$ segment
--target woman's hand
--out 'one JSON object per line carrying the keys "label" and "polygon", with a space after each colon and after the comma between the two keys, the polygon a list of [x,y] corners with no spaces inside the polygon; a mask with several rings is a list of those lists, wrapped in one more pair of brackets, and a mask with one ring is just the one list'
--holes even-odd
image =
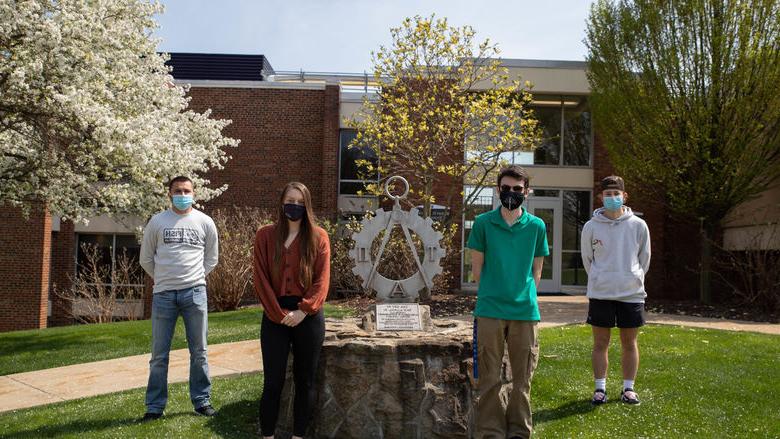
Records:
{"label": "woman's hand", "polygon": [[308,315],[299,309],[294,311],[288,312],[282,320],[281,324],[291,327],[294,327],[301,323],[301,321]]}

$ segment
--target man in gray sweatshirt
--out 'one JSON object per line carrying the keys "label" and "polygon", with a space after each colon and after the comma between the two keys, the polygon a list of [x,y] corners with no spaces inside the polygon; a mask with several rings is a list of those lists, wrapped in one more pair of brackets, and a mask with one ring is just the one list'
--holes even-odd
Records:
{"label": "man in gray sweatshirt", "polygon": [[640,404],[639,398],[633,388],[639,362],[637,339],[639,329],[644,323],[644,303],[646,295],[644,281],[650,262],[650,241],[649,230],[645,222],[633,214],[632,210],[623,204],[628,198],[622,177],[608,176],[601,181],[601,198],[604,207],[596,210],[592,219],[585,224],[581,237],[581,249],[584,266],[588,276],[587,296],[590,300],[587,321],[592,327],[594,343],[592,358],[595,386],[592,402],[596,406],[606,402],[606,378],[611,328],[616,326],[620,329],[621,349],[621,362],[624,382],[620,400],[629,404]]}
{"label": "man in gray sweatshirt", "polygon": [[170,347],[179,314],[183,318],[190,355],[189,389],[191,401],[197,413],[206,416],[217,414],[210,404],[211,385],[207,359],[207,305],[206,276],[218,263],[218,238],[215,224],[209,216],[193,208],[194,190],[192,181],[188,177],[179,176],[169,182],[169,194],[172,204],[172,208],[155,215],[145,227],[140,257],[140,265],[154,280],[152,311],[152,353],[150,363],[150,372],[145,400],[146,408],[145,421],[156,419],[162,416],[168,398],[167,379]]}

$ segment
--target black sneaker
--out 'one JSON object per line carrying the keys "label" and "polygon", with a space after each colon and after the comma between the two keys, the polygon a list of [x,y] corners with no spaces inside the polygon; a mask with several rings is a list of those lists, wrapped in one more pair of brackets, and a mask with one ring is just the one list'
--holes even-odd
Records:
{"label": "black sneaker", "polygon": [[631,388],[625,388],[621,393],[621,399],[624,403],[632,405],[639,405],[640,401],[635,391]]}
{"label": "black sneaker", "polygon": [[217,414],[216,410],[210,405],[206,405],[196,409],[195,408],[195,412],[203,416],[207,416],[209,417],[213,416]]}
{"label": "black sneaker", "polygon": [[596,389],[594,392],[591,402],[591,404],[595,406],[604,404],[607,402],[607,398],[606,391],[603,389]]}
{"label": "black sneaker", "polygon": [[158,419],[162,417],[162,413],[158,413],[148,412],[142,417],[141,422],[146,422]]}

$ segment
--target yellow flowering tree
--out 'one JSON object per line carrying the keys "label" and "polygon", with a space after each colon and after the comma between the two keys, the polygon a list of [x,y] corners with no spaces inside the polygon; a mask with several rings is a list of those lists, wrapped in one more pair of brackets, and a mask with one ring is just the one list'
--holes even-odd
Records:
{"label": "yellow flowering tree", "polygon": [[[384,179],[397,174],[412,180],[411,202],[423,204],[425,216],[430,216],[432,204],[440,201],[451,207],[455,196],[463,196],[463,184],[473,186],[475,190],[465,195],[465,206],[473,202],[480,188],[489,186],[507,153],[532,150],[539,138],[539,131],[531,109],[530,84],[511,79],[498,58],[499,48],[488,40],[477,43],[471,26],[451,27],[444,18],[414,16],[404,20],[399,27],[391,29],[392,43],[372,54],[375,78],[381,85],[375,96],[367,96],[361,110],[347,122],[358,131],[351,148],[369,148],[378,156],[378,161],[358,160],[358,165],[366,179],[377,181],[367,185],[366,192],[378,195],[382,191]],[[435,185],[447,186],[446,194],[437,189],[437,194],[447,199],[439,201],[434,194]]]}

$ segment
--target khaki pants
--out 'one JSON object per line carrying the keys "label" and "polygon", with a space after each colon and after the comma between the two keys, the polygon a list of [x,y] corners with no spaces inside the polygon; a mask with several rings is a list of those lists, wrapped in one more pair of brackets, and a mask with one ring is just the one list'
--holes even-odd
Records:
{"label": "khaki pants", "polygon": [[[532,419],[530,403],[531,380],[538,361],[538,321],[516,321],[477,317],[477,345],[478,365],[476,423],[475,437],[479,439],[496,438],[502,439],[515,436],[530,438],[532,431]],[[501,373],[505,342],[508,347],[508,353],[512,374],[512,388],[506,408],[501,402],[500,391],[502,386]]]}

